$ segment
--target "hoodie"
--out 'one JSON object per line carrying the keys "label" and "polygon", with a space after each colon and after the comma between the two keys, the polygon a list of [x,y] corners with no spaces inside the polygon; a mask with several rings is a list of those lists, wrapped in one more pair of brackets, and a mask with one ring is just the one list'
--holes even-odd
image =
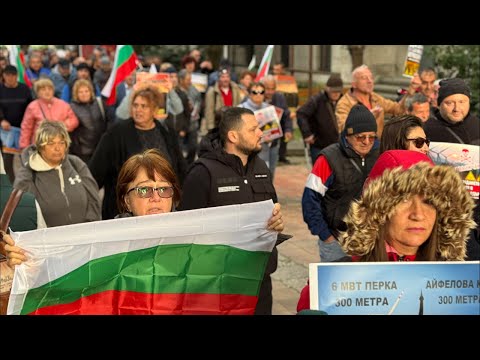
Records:
{"label": "hoodie", "polygon": [[101,208],[97,185],[88,168],[84,162],[75,155],[67,155],[61,164],[55,167],[50,166],[41,156],[33,144],[22,152],[22,165],[15,179],[14,187],[33,194],[38,201],[48,227],[59,226],[101,220]]}

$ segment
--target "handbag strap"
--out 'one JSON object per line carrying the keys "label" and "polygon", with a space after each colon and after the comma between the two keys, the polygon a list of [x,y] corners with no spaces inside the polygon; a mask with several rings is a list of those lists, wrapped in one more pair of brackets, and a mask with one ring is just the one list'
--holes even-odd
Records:
{"label": "handbag strap", "polygon": [[458,140],[460,144],[465,144],[463,140],[449,127],[446,127],[447,131],[448,131]]}
{"label": "handbag strap", "polygon": [[46,117],[42,106],[40,102],[38,103],[44,119],[42,120],[47,120],[47,117]]}

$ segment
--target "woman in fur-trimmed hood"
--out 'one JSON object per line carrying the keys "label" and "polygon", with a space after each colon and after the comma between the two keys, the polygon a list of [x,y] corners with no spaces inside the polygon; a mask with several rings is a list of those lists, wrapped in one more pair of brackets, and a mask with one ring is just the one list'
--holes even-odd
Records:
{"label": "woman in fur-trimmed hood", "polygon": [[[461,261],[465,259],[466,240],[470,231],[475,225],[472,219],[474,203],[457,171],[449,165],[434,165],[426,155],[405,150],[392,150],[384,153],[380,156],[369,175],[360,200],[352,203],[345,220],[348,228],[340,240],[344,249],[348,254],[361,257],[356,261],[392,261],[390,252],[406,255],[413,254],[401,254],[398,244],[392,243],[388,230],[393,216],[401,204],[408,202],[415,195],[419,195],[423,202],[430,205],[436,212],[436,219],[430,236],[419,245],[416,254],[415,261]],[[417,234],[413,225],[420,222],[416,215],[409,215],[413,218],[410,223],[411,230],[403,233],[408,238]],[[402,234],[397,232],[397,237]]]}
{"label": "woman in fur-trimmed hood", "polygon": [[[434,165],[428,156],[420,152],[405,150],[391,150],[383,153],[378,159],[366,180],[361,198],[353,202],[344,220],[347,226],[347,231],[340,234],[339,242],[348,256],[337,261],[364,261],[369,262],[392,261],[461,261],[465,260],[467,239],[471,229],[475,227],[473,216],[474,203],[458,173],[451,165]],[[309,284],[302,290],[296,311],[309,309]]]}

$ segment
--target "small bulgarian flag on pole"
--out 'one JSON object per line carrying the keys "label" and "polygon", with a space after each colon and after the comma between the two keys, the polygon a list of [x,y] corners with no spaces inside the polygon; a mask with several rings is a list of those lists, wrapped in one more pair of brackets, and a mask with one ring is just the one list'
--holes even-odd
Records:
{"label": "small bulgarian flag on pole", "polygon": [[28,257],[26,262],[16,267],[7,314],[54,315],[79,315],[94,314],[109,315],[134,314],[138,315],[195,314],[225,315],[230,314],[253,315],[267,263],[277,238],[277,233],[265,229],[272,212],[274,203],[270,200],[253,203],[109,220],[22,232],[11,233],[17,245],[24,249]]}
{"label": "small bulgarian flag on pole", "polygon": [[32,87],[32,84],[26,73],[26,68],[24,54],[20,49],[20,45],[8,45],[7,50],[8,48],[9,54],[9,60],[10,64],[16,67],[18,72],[18,81],[26,85],[30,88]]}
{"label": "small bulgarian flag on pole", "polygon": [[254,81],[257,82],[261,81],[264,77],[268,75],[269,70],[272,57],[273,53],[274,45],[268,45],[265,52],[258,70],[257,75]]}
{"label": "small bulgarian flag on pole", "polygon": [[131,45],[117,45],[116,50],[113,69],[107,82],[101,93],[105,97],[107,98],[106,105],[112,105],[116,102],[117,94],[117,86],[129,75],[136,69],[138,60],[133,48]]}

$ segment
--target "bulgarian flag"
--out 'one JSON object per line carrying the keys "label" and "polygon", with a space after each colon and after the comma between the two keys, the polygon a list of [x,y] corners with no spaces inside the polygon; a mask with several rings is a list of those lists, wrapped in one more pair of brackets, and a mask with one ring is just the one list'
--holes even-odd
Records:
{"label": "bulgarian flag", "polygon": [[10,64],[16,66],[18,73],[18,81],[26,85],[30,88],[32,87],[32,84],[26,73],[26,68],[24,54],[20,49],[20,45],[8,45],[9,59]]}
{"label": "bulgarian flag", "polygon": [[136,69],[138,60],[133,48],[131,45],[117,45],[116,50],[115,56],[114,65],[113,69],[107,82],[101,93],[105,97],[107,98],[106,105],[112,105],[116,102],[117,92],[117,86],[130,74]]}
{"label": "bulgarian flag", "polygon": [[268,73],[270,66],[271,60],[272,58],[274,45],[268,45],[265,52],[258,70],[257,75],[254,81],[257,82],[261,81],[264,77],[268,75]]}
{"label": "bulgarian flag", "polygon": [[109,315],[132,314],[138,315],[169,314],[253,314],[258,298],[260,286],[269,257],[277,239],[277,233],[266,230],[266,224],[272,213],[273,201],[254,203],[94,222],[16,233],[12,235],[17,245],[26,250],[28,261],[16,267],[7,314],[62,314],[77,315],[96,314]]}

